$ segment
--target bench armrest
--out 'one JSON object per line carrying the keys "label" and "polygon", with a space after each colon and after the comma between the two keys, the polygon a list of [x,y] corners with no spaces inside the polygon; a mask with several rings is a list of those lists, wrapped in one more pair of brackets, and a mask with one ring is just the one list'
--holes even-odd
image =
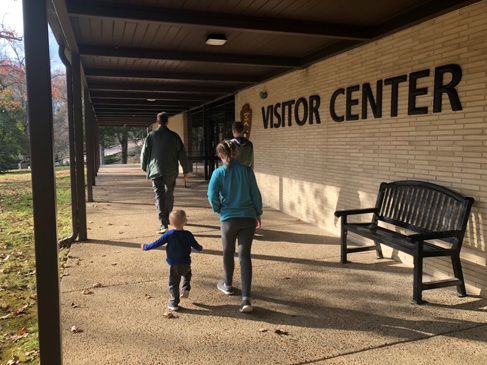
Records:
{"label": "bench armrest", "polygon": [[351,215],[366,214],[370,213],[374,213],[378,212],[378,209],[376,208],[364,208],[364,209],[344,210],[335,211],[334,215],[337,217],[339,217]]}
{"label": "bench armrest", "polygon": [[460,238],[462,231],[458,230],[453,230],[449,231],[435,232],[420,234],[414,234],[407,236],[407,240],[413,243],[416,242],[427,240],[435,239],[454,238]]}

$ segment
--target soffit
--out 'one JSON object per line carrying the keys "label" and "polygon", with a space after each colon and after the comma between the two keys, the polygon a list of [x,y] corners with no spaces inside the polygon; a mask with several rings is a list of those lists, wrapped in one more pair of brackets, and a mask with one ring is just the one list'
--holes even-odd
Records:
{"label": "soffit", "polygon": [[[176,114],[193,109],[231,95],[243,89],[287,72],[305,67],[318,61],[469,4],[476,1],[455,1],[373,0],[365,2],[361,0],[241,0],[231,1],[171,0],[167,1],[145,0],[52,0],[60,21],[53,28],[57,38],[65,38],[69,47],[80,54],[84,78],[83,83],[87,87],[99,125],[136,125],[145,126],[153,122],[158,111],[166,111],[170,114]],[[207,46],[204,41],[209,33],[225,34],[228,40],[224,47]],[[146,99],[157,99],[153,103]]]}

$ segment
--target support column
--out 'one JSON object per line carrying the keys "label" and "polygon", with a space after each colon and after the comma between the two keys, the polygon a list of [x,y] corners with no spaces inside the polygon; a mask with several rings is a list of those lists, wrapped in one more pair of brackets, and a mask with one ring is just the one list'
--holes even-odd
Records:
{"label": "support column", "polygon": [[85,183],[84,158],[83,139],[83,126],[82,103],[81,69],[79,54],[72,53],[72,67],[73,89],[73,104],[75,132],[76,169],[77,173],[76,176],[77,192],[79,241],[87,241],[87,229],[86,206]]}
{"label": "support column", "polygon": [[95,161],[94,144],[94,117],[92,108],[88,91],[85,87],[84,92],[84,114],[85,120],[86,142],[86,155],[87,177],[87,192],[88,202],[93,202],[93,187],[95,184],[95,176],[94,172],[95,170],[94,165]]}
{"label": "support column", "polygon": [[49,46],[46,1],[32,0],[23,0],[24,36],[27,89],[29,127],[30,133],[32,185],[35,251],[36,263],[37,297],[40,361],[44,364],[57,365],[62,363],[59,285],[59,271],[56,210],[56,192],[53,141],[53,129],[51,83]]}

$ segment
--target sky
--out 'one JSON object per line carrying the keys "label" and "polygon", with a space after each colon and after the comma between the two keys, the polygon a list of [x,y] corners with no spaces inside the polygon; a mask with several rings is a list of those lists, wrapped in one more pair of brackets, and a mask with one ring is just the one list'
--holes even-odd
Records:
{"label": "sky", "polygon": [[[22,0],[1,0],[0,15],[0,24],[4,25],[6,29],[10,29],[15,31],[19,37],[23,38],[24,33],[23,26]],[[56,68],[60,67],[64,67],[61,62],[58,56],[58,47],[54,37],[49,29],[50,55],[51,53],[51,67]]]}
{"label": "sky", "polygon": [[0,12],[0,22],[7,27],[12,29],[16,31],[19,36],[23,36],[23,25],[22,4],[22,0],[2,0],[2,4]]}

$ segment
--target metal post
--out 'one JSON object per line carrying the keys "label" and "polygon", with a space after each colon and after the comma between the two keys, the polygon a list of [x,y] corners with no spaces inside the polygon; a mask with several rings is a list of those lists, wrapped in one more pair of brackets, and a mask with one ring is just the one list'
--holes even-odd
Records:
{"label": "metal post", "polygon": [[87,88],[84,88],[84,117],[85,121],[86,143],[86,155],[87,177],[87,202],[93,202],[93,185],[95,185],[94,168],[94,134],[93,132],[94,128],[93,126],[94,122],[93,113]]}
{"label": "metal post", "polygon": [[36,257],[37,300],[39,337],[40,361],[44,364],[57,365],[62,363],[59,286],[57,229],[56,216],[56,193],[53,142],[53,126],[50,63],[46,1],[32,0],[23,0],[24,37],[28,106],[31,154],[32,183],[35,251]]}
{"label": "metal post", "polygon": [[86,200],[85,189],[84,155],[83,144],[83,127],[82,104],[81,68],[79,54],[73,53],[71,54],[72,60],[73,95],[73,104],[75,132],[76,169],[77,172],[76,177],[77,190],[78,218],[79,240],[83,241],[87,240]]}

